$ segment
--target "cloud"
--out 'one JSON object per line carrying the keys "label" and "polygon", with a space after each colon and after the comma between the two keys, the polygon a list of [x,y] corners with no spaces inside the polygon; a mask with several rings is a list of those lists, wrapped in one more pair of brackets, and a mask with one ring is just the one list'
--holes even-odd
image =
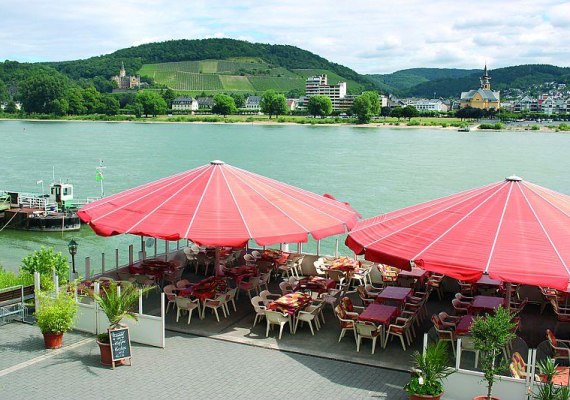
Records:
{"label": "cloud", "polygon": [[486,60],[492,60],[494,68],[515,64],[547,61],[559,65],[569,65],[570,51],[567,39],[570,35],[570,4],[562,0],[544,0],[540,2],[525,0],[481,0],[477,2],[452,2],[445,0],[432,0],[429,7],[417,0],[402,2],[389,2],[385,0],[355,0],[344,3],[332,3],[326,0],[275,2],[197,0],[190,2],[175,2],[164,0],[124,0],[120,2],[101,0],[62,0],[55,2],[27,0],[26,7],[5,7],[0,17],[0,59],[12,59],[22,61],[68,60],[89,57],[148,42],[182,38],[231,37],[266,43],[295,45],[363,73],[384,73],[406,68],[423,66],[477,68]]}

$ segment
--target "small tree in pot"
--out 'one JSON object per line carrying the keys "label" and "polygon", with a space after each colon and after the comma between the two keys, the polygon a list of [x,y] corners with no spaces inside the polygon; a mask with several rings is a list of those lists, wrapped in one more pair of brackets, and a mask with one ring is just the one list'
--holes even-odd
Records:
{"label": "small tree in pot", "polygon": [[60,292],[57,296],[52,297],[42,292],[38,293],[39,299],[39,308],[35,313],[37,323],[44,337],[45,347],[49,349],[60,348],[62,345],[63,334],[72,329],[74,320],[78,310],[78,306],[73,295],[65,292]]}
{"label": "small tree in pot", "polygon": [[[111,282],[107,288],[102,288],[102,294],[94,294],[95,299],[99,307],[105,314],[110,322],[109,330],[121,326],[120,323],[124,318],[138,319],[134,311],[134,306],[137,302],[139,297],[139,289],[135,286],[131,284],[125,286],[121,286],[120,295],[119,292],[117,282]],[[101,363],[104,365],[112,365],[111,352],[108,332],[98,335],[97,340],[101,353]]]}
{"label": "small tree in pot", "polygon": [[427,400],[425,399],[439,400],[443,394],[443,387],[442,380],[454,372],[453,368],[449,367],[449,356],[447,348],[447,343],[443,342],[436,343],[428,346],[424,354],[417,351],[412,354],[413,361],[412,376],[409,382],[405,385],[404,389],[410,396],[410,400]]}
{"label": "small tree in pot", "polygon": [[492,388],[496,379],[496,375],[504,371],[508,368],[508,360],[500,360],[501,354],[506,345],[515,337],[514,330],[516,325],[512,320],[513,318],[509,311],[501,307],[496,310],[495,314],[487,315],[475,319],[470,330],[473,337],[475,348],[481,352],[480,364],[484,375],[484,379],[487,383],[487,395],[474,397],[474,400],[497,400],[497,398],[492,396]]}

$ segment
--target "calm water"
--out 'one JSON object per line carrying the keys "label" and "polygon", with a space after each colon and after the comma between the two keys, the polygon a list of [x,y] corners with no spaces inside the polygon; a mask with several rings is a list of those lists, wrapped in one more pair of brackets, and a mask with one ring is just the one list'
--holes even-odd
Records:
{"label": "calm water", "polygon": [[[339,199],[349,202],[366,217],[500,180],[512,174],[561,192],[570,194],[570,135],[560,134],[472,132],[466,133],[438,130],[305,126],[301,125],[287,126],[180,124],[160,124],[0,121],[0,172],[0,188],[24,191],[41,191],[37,181],[51,182],[53,166],[56,178],[74,183],[76,199],[99,195],[99,186],[95,179],[95,168],[101,158],[105,165],[105,193],[110,194],[219,159],[239,167],[318,193],[330,193]],[[59,234],[34,233],[6,230],[0,232],[0,265],[16,270],[22,257],[43,245],[52,246],[67,254],[66,244],[73,237],[80,243],[78,259],[91,255],[94,265],[100,265],[100,252],[111,254],[116,247],[125,248],[133,242],[139,248],[140,238],[126,235],[110,238],[98,237],[85,225],[80,232]],[[334,241],[330,238],[322,247],[331,253]]]}

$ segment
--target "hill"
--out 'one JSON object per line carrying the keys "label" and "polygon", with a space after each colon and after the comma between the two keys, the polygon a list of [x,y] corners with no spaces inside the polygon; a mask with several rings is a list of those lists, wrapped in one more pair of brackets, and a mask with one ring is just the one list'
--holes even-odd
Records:
{"label": "hill", "polygon": [[434,80],[444,80],[464,77],[477,72],[479,70],[453,69],[431,68],[413,68],[397,71],[390,74],[375,74],[367,75],[368,78],[380,87],[392,93],[401,94],[414,87],[420,84]]}
{"label": "hill", "polygon": [[316,71],[329,74],[329,79],[334,83],[336,79],[348,81],[349,91],[357,93],[365,89],[376,89],[375,85],[369,79],[349,68],[329,61],[308,51],[292,46],[263,44],[231,39],[202,39],[198,40],[176,40],[147,44],[119,50],[110,54],[73,61],[46,63],[76,80],[83,78],[89,79],[98,76],[109,78],[117,73],[118,69],[123,61],[128,74],[139,73],[179,90],[191,90],[262,91],[272,87],[278,90],[304,89],[304,77]]}
{"label": "hill", "polygon": [[[536,64],[532,65],[524,65],[501,68],[489,72],[492,79],[492,88],[495,90],[516,89],[520,89],[524,91],[531,91],[533,87],[549,82],[570,83],[570,68],[566,67],[560,67],[549,65]],[[409,96],[428,97],[432,96],[435,91],[438,97],[459,97],[460,93],[471,89],[478,88],[480,84],[479,80],[482,71],[477,71],[465,76],[453,78],[441,78],[430,80],[414,85],[403,91],[403,94]]]}

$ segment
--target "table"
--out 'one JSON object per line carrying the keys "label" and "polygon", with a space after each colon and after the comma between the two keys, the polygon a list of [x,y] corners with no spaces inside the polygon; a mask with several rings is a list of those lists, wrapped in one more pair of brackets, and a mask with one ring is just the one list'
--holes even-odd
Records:
{"label": "table", "polygon": [[311,296],[307,294],[300,292],[292,292],[294,293],[289,293],[268,304],[267,307],[270,310],[283,312],[293,316],[300,310],[304,309],[312,300]]}
{"label": "table", "polygon": [[427,276],[427,271],[424,270],[418,267],[413,267],[411,271],[401,270],[398,275],[398,276],[407,277],[413,278],[418,280],[421,284],[423,284]]}
{"label": "table", "polygon": [[323,293],[328,292],[329,289],[333,289],[336,287],[336,283],[333,279],[320,277],[316,276],[311,277],[306,279],[299,280],[293,290],[309,290],[312,292]]}
{"label": "table", "polygon": [[400,314],[399,308],[393,306],[389,306],[378,304],[371,304],[358,316],[358,320],[363,321],[367,321],[372,322],[376,324],[388,325],[392,320]]}
{"label": "table", "polygon": [[460,319],[456,326],[455,331],[456,335],[462,336],[471,334],[470,333],[470,329],[475,317],[474,315],[465,315],[460,318]]}
{"label": "table", "polygon": [[336,259],[330,264],[325,264],[325,269],[338,270],[344,271],[345,273],[354,272],[358,268],[359,264],[358,260],[351,259],[347,257],[341,257]]}
{"label": "table", "polygon": [[240,282],[245,278],[259,275],[259,272],[255,266],[241,266],[237,267],[231,268],[224,270],[224,274],[234,280],[236,284],[236,287],[239,287]]}
{"label": "table", "polygon": [[494,312],[498,308],[505,305],[505,299],[499,297],[487,296],[483,296],[475,296],[473,301],[469,307],[470,311],[475,314],[481,312]]}
{"label": "table", "polygon": [[375,300],[376,303],[395,302],[401,305],[406,301],[406,299],[412,295],[412,289],[408,288],[401,287],[389,286],[384,289],[378,295]]}

